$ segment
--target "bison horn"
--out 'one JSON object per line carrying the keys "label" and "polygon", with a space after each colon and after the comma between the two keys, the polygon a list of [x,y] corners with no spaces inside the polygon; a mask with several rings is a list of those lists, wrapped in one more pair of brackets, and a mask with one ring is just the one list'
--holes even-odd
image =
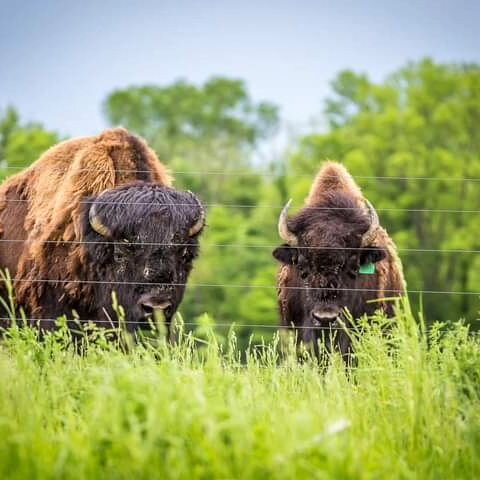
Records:
{"label": "bison horn", "polygon": [[89,212],[89,222],[93,230],[97,232],[99,234],[106,237],[111,236],[111,232],[110,231],[101,221],[99,217],[96,213],[95,204],[93,204],[90,209]]}
{"label": "bison horn", "polygon": [[288,245],[293,246],[297,245],[298,241],[296,236],[288,229],[287,221],[288,217],[288,211],[290,207],[292,200],[290,199],[286,204],[282,210],[279,217],[278,226],[278,231],[280,236]]}
{"label": "bison horn", "polygon": [[188,233],[189,237],[195,236],[197,234],[201,231],[204,225],[205,221],[205,213],[203,208],[200,204],[201,211],[199,219],[191,226]]}
{"label": "bison horn", "polygon": [[366,199],[365,200],[366,204],[370,221],[370,226],[369,228],[362,237],[362,246],[370,245],[375,238],[377,231],[379,227],[379,220],[378,215],[375,209],[371,203]]}

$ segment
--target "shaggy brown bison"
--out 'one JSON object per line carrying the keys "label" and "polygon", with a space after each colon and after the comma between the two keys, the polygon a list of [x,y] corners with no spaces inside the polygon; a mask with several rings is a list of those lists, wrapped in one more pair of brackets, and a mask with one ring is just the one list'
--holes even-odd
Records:
{"label": "shaggy brown bison", "polygon": [[404,294],[405,286],[401,263],[397,255],[395,245],[385,230],[380,226],[376,210],[363,196],[359,188],[345,168],[339,164],[328,161],[319,171],[303,209],[292,217],[288,218],[289,202],[284,208],[279,219],[279,233],[285,244],[275,249],[273,255],[282,264],[278,276],[278,296],[282,325],[297,330],[298,340],[307,343],[312,342],[318,355],[318,340],[324,338],[327,348],[337,348],[347,360],[352,349],[348,333],[343,330],[343,325],[349,326],[349,314],[354,319],[381,309],[389,316],[393,315],[392,298]]}
{"label": "shaggy brown bison", "polygon": [[130,330],[145,325],[156,310],[162,310],[168,325],[181,301],[189,272],[198,249],[198,237],[204,226],[204,209],[195,194],[174,190],[171,186],[171,179],[153,151],[141,139],[120,128],[105,131],[98,136],[69,140],[53,147],[28,169],[8,179],[0,188],[0,267],[9,269],[13,278],[18,306],[23,307],[29,317],[44,319],[39,325],[44,328],[52,327],[52,319],[64,314],[71,315],[74,310],[80,318],[101,322],[118,320],[112,309],[112,291],[116,292],[119,304],[125,309],[126,323]]}

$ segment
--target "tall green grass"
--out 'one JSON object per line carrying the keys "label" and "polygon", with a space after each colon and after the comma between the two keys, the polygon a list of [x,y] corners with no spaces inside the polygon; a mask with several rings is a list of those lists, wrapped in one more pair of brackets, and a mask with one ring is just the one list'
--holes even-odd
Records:
{"label": "tall green grass", "polygon": [[386,335],[383,327],[386,319],[378,318],[365,324],[356,342],[357,365],[349,370],[335,354],[324,366],[307,359],[299,362],[293,347],[280,357],[278,342],[252,347],[241,357],[232,332],[223,347],[211,336],[200,344],[190,335],[182,335],[176,345],[168,346],[161,336],[133,344],[105,340],[101,332],[86,335],[81,345],[74,345],[64,327],[38,341],[35,329],[10,327],[0,345],[0,479],[79,478],[151,479],[302,478],[314,479],[431,478],[480,478],[480,342],[460,322],[447,330],[437,326],[426,330],[407,313],[399,313]]}

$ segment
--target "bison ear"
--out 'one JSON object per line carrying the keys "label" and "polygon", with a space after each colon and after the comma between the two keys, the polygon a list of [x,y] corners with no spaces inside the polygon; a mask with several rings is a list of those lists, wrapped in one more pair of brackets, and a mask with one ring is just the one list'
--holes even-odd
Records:
{"label": "bison ear", "polygon": [[296,262],[297,256],[297,249],[284,244],[273,251],[273,257],[280,262],[288,265],[292,265]]}
{"label": "bison ear", "polygon": [[369,247],[361,251],[360,258],[360,265],[363,265],[371,263],[376,263],[386,258],[387,254],[386,250],[382,247]]}

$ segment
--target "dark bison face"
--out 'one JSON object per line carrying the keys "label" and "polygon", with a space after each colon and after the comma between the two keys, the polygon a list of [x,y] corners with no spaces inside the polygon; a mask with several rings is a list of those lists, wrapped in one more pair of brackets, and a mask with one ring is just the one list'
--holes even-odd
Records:
{"label": "dark bison face", "polygon": [[87,252],[96,274],[95,290],[97,315],[105,318],[105,311],[115,319],[111,306],[111,292],[116,291],[119,304],[124,307],[128,329],[148,326],[150,319],[156,311],[162,311],[168,324],[181,302],[193,261],[198,253],[198,238],[204,226],[204,209],[196,196],[190,192],[183,192],[149,183],[121,186],[105,192],[96,198],[88,200],[84,223]]}
{"label": "dark bison face", "polygon": [[326,204],[320,207],[305,208],[296,216],[287,220],[285,208],[279,222],[280,235],[288,242],[274,250],[273,254],[276,259],[283,263],[291,266],[297,279],[298,289],[291,290],[289,295],[299,295],[305,317],[303,321],[314,326],[325,325],[336,320],[346,307],[353,313],[358,307],[359,302],[364,304],[369,295],[359,290],[360,266],[371,266],[385,257],[386,253],[384,249],[367,245],[378,227],[378,217],[369,203],[365,211],[357,206],[355,202],[345,194],[336,192]]}

